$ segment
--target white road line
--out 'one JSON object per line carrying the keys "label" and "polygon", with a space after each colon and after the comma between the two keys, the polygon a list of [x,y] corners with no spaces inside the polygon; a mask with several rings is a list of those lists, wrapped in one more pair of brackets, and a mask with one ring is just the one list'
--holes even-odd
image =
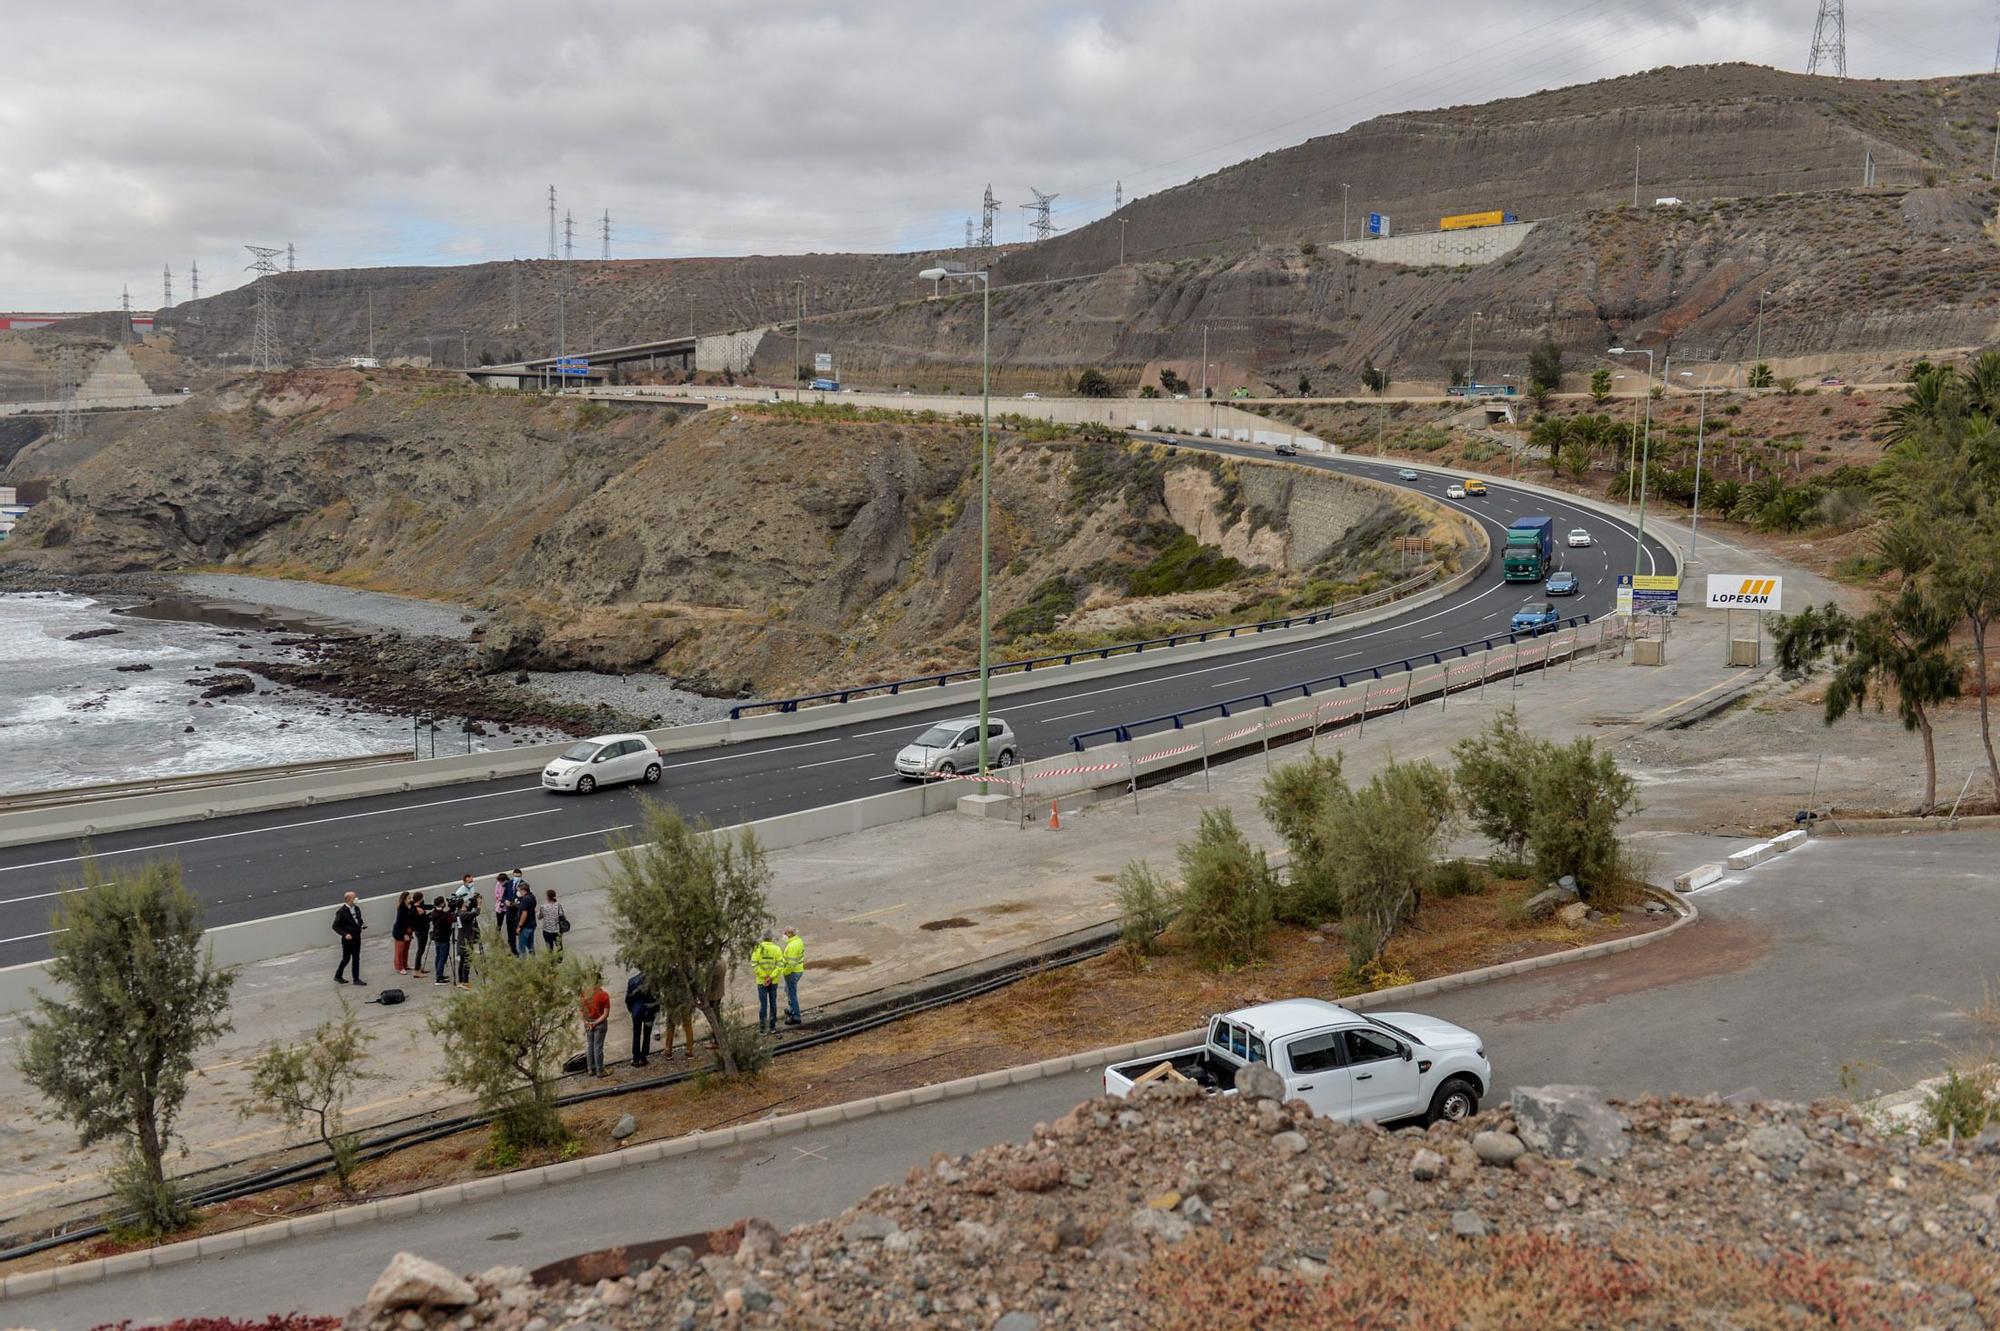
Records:
{"label": "white road line", "polygon": [[[0,867],[0,873],[78,862],[86,858],[102,859],[112,855],[132,854],[253,835],[290,830],[393,813],[405,812],[531,791],[541,791],[541,786],[537,785],[478,795],[343,815],[186,839],[115,850],[96,850],[89,856],[73,856]],[[32,900],[38,897],[26,897],[19,900]],[[0,905],[12,903],[0,900]]]}
{"label": "white road line", "polygon": [[4,938],[0,938],[0,945],[21,941],[27,941],[54,936],[55,933],[64,931],[45,931],[43,932]]}
{"label": "white road line", "polygon": [[513,815],[510,815],[464,823],[462,827],[469,827],[539,816],[543,816],[561,811],[558,807]]}
{"label": "white road line", "polygon": [[879,756],[871,753],[863,753],[839,758],[801,765],[795,769],[800,771]]}
{"label": "white road line", "polygon": [[1223,688],[1250,681],[1252,677],[1246,676],[1227,681],[1223,681],[1209,686],[1212,688]]}
{"label": "white road line", "polygon": [[1036,718],[1042,723],[1051,723],[1090,715],[1094,714],[1094,709],[1085,709],[1085,710],[1064,714],[1060,716],[1043,718]]}
{"label": "white road line", "polygon": [[901,774],[893,771],[875,777],[867,778],[868,782],[874,782],[891,779],[897,777]]}
{"label": "white road line", "polygon": [[550,844],[561,841],[583,837],[605,835],[620,830],[626,830],[634,825],[627,824],[613,827],[524,843],[520,843],[522,848]]}
{"label": "white road line", "polygon": [[867,732],[858,732],[849,738],[860,738],[877,737],[890,734],[905,733],[910,727],[906,725],[889,729]]}
{"label": "white road line", "polygon": [[670,774],[685,768],[742,758],[751,758],[766,754],[820,746],[842,742],[842,738],[831,738],[823,740],[722,755],[715,757],[678,763],[666,768],[666,772]]}

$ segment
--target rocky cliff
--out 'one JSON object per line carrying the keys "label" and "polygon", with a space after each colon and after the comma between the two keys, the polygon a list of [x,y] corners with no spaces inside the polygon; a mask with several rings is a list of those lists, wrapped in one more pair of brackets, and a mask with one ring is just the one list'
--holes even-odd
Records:
{"label": "rocky cliff", "polygon": [[[460,388],[414,372],[304,371],[236,379],[171,413],[147,413],[121,438],[75,468],[17,530],[6,557],[18,564],[81,571],[219,566],[323,580],[483,605],[501,612],[485,636],[486,665],[658,669],[707,692],[771,692],[892,673],[959,667],[973,656],[978,586],[977,432],[965,424],[849,410],[591,404]],[[1252,614],[1379,583],[1398,567],[1388,536],[1423,528],[1430,517],[1382,490],[1335,476],[1057,436],[1030,442],[1003,431],[994,449],[994,611],[1004,639],[1039,643],[1088,610],[1100,628]]]}

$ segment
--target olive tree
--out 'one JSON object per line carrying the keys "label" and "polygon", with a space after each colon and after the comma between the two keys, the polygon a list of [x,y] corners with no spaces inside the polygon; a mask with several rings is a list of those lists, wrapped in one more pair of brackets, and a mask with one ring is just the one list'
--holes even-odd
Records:
{"label": "olive tree", "polygon": [[474,953],[471,987],[454,991],[444,1007],[428,1018],[429,1029],[441,1039],[446,1082],[470,1094],[494,1123],[496,1144],[511,1149],[556,1145],[567,1139],[568,1131],[556,1109],[556,1088],[566,1059],[582,1043],[580,995],[602,977],[599,966],[565,951],[559,958],[515,955],[502,948],[487,948]]}
{"label": "olive tree", "polygon": [[362,1066],[367,1044],[375,1037],[359,1025],[354,1013],[343,998],[341,1017],[319,1025],[306,1040],[294,1045],[272,1044],[251,1065],[250,1100],[240,1108],[244,1117],[262,1113],[295,1130],[309,1124],[328,1151],[342,1189],[350,1189],[359,1137],[345,1128],[345,1102],[358,1081],[367,1075]]}
{"label": "olive tree", "polygon": [[1250,846],[1227,807],[1203,809],[1195,838],[1177,848],[1182,874],[1182,927],[1205,963],[1219,968],[1240,965],[1263,953],[1274,910],[1275,880],[1264,852]]}
{"label": "olive tree", "polygon": [[216,967],[203,939],[199,904],[185,886],[178,863],[155,860],[136,869],[102,872],[93,860],[84,861],[81,885],[56,898],[48,973],[60,995],[34,992],[35,1013],[23,1017],[22,1074],[49,1102],[49,1113],[76,1126],[83,1146],[112,1139],[121,1145],[120,1159],[109,1177],[115,1193],[146,1233],[166,1232],[186,1224],[190,1211],[166,1176],[164,1163],[198,1050],[230,1029],[227,1013],[235,973]]}
{"label": "olive tree", "polygon": [[1357,790],[1342,782],[1330,795],[1320,831],[1329,849],[1330,870],[1339,895],[1351,962],[1358,967],[1378,957],[1396,930],[1414,914],[1420,904],[1422,889],[1433,877],[1441,850],[1453,833],[1456,821],[1450,778],[1442,769],[1426,761],[1392,762]]}
{"label": "olive tree", "polygon": [[1460,741],[1450,749],[1455,763],[1454,776],[1474,828],[1501,848],[1508,859],[1518,862],[1524,858],[1530,834],[1533,810],[1532,773],[1547,745],[1521,731],[1516,711],[1510,707],[1496,716],[1483,733]]}
{"label": "olive tree", "polygon": [[733,1078],[744,1071],[723,1007],[726,983],[772,920],[767,895],[771,874],[764,850],[747,828],[733,841],[715,834],[706,822],[689,823],[674,809],[646,800],[642,805],[642,843],[621,836],[613,845],[613,858],[605,872],[617,959],[645,975],[670,1015],[677,999],[700,1011],[714,1036],[723,1073]]}

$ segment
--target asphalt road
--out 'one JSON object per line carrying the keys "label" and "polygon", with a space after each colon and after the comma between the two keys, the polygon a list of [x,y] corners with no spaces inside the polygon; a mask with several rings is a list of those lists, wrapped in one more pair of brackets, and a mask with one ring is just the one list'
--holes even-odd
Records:
{"label": "asphalt road", "polygon": [[[879,718],[807,734],[671,756],[661,784],[568,797],[544,792],[533,775],[101,835],[88,848],[101,861],[176,856],[212,927],[334,903],[350,888],[364,897],[455,881],[466,871],[489,881],[494,872],[598,852],[611,834],[635,825],[641,791],[719,823],[766,817],[880,793],[897,779],[890,769],[895,751],[935,720],[968,712],[964,702],[894,718]],[[1540,598],[1539,586],[1503,583],[1496,556],[1478,579],[1452,596],[1352,633],[1303,645],[1244,642],[1242,651],[1189,663],[1163,651],[1158,665],[1114,677],[1059,684],[1006,698],[997,710],[1019,735],[1023,760],[1063,751],[1070,735],[1499,636],[1521,601]],[[1408,485],[1475,516],[1493,534],[1496,551],[1508,522],[1530,513],[1554,516],[1559,534],[1581,525],[1597,538],[1591,549],[1561,549],[1562,562],[1582,576],[1580,595],[1555,602],[1567,614],[1607,614],[1615,604],[1616,574],[1632,569],[1638,547],[1632,530],[1604,515],[1496,483],[1487,498],[1446,499],[1447,478],[1426,471],[1417,481],[1398,481],[1394,462],[1306,456],[1296,461]],[[64,885],[74,882],[86,848],[70,840],[0,848],[0,966],[47,956],[48,908]],[[1649,537],[1646,570],[1671,568],[1670,552]],[[1266,450],[1217,443],[1203,447],[1267,461]]]}
{"label": "asphalt road", "polygon": [[[1648,948],[1461,989],[1416,1006],[1481,1032],[1496,1070],[1493,1104],[1517,1086],[1577,1081],[1622,1098],[1648,1092],[1800,1101],[1839,1093],[1850,1075],[1866,1089],[1898,1089],[1987,1040],[1970,1014],[1993,975],[2000,932],[2000,883],[1990,871],[1997,838],[1988,832],[1820,841],[1695,895],[1704,918]],[[1094,1070],[726,1150],[704,1153],[409,1219],[370,1225],[0,1305],[6,1322],[58,1331],[134,1316],[257,1315],[288,1308],[338,1314],[355,1304],[394,1251],[410,1248],[466,1272],[503,1262],[534,1265],[602,1247],[719,1227],[752,1214],[784,1227],[835,1214],[939,1152],[956,1154],[1026,1134],[1098,1092],[1101,1074]],[[1722,844],[1690,835],[1659,842],[1672,867],[1717,859]]]}

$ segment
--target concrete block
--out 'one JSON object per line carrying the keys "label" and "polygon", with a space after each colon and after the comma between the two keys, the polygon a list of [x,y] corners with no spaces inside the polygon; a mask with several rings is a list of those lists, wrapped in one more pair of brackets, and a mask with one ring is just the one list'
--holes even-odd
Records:
{"label": "concrete block", "polygon": [[442,1188],[434,1189],[419,1194],[422,1214],[430,1214],[457,1205],[462,1199],[462,1185],[452,1185]]}
{"label": "concrete block", "polygon": [[[138,1251],[118,1255],[104,1259],[103,1273],[107,1278],[149,1269],[154,1266],[154,1249],[142,1249]],[[259,1228],[271,1228],[267,1226]]]}
{"label": "concrete block", "polygon": [[378,1203],[367,1203],[361,1205],[342,1208],[333,1212],[335,1230],[341,1230],[358,1227],[373,1223],[378,1219]]}
{"label": "concrete block", "polygon": [[57,1289],[73,1285],[92,1282],[103,1278],[105,1262],[103,1258],[64,1266],[56,1269],[54,1285]]}
{"label": "concrete block", "polygon": [[1808,833],[1802,829],[1797,829],[1783,834],[1772,839],[1771,844],[1778,853],[1784,853],[1804,845],[1808,838]]}
{"label": "concrete block", "polygon": [[1003,794],[996,792],[984,795],[974,794],[959,796],[955,806],[956,812],[978,818],[1009,820],[1015,819],[1018,802],[1012,793]]}
{"label": "concrete block", "polygon": [[1012,1069],[1005,1069],[978,1075],[974,1080],[976,1089],[982,1091],[1003,1089],[1014,1083]]}
{"label": "concrete block", "polygon": [[10,1276],[0,1283],[0,1297],[12,1298],[45,1292],[55,1287],[58,1267]]}
{"label": "concrete block", "polygon": [[[255,1227],[244,1232],[246,1248],[286,1241],[293,1237],[294,1231],[289,1221]],[[407,1198],[399,1198],[395,1201],[409,1201],[408,1213],[415,1213],[418,1209],[417,1203],[419,1199],[418,1194],[412,1194]]]}
{"label": "concrete block", "polygon": [[1750,868],[1771,858],[1779,852],[1768,842],[1759,842],[1730,854],[1725,861],[1729,870],[1742,870]]}
{"label": "concrete block", "polygon": [[920,1106],[937,1102],[945,1098],[945,1091],[942,1085],[928,1085],[914,1089],[909,1093],[911,1106]]}
{"label": "concrete block", "polygon": [[759,1140],[775,1135],[775,1129],[772,1121],[764,1120],[740,1126],[735,1133],[735,1140],[737,1144]]}
{"label": "concrete block", "polygon": [[910,1107],[914,1102],[913,1092],[908,1090],[889,1093],[877,1098],[875,1103],[878,1112],[893,1112]]}
{"label": "concrete block", "polygon": [[806,1124],[809,1129],[813,1129],[835,1125],[843,1120],[842,1106],[837,1105],[809,1110],[806,1115]]}
{"label": "concrete block", "polygon": [[[632,1162],[624,1159],[622,1153],[614,1152],[585,1157],[582,1161],[565,1163],[583,1163],[585,1175],[593,1175],[612,1172],[629,1167]],[[540,1181],[546,1186],[558,1180],[548,1176],[547,1171],[540,1171],[543,1176]]]}
{"label": "concrete block", "polygon": [[458,1185],[461,1202],[469,1203],[500,1196],[505,1192],[505,1181],[504,1176],[475,1180]]}
{"label": "concrete block", "polygon": [[1015,1067],[1008,1069],[1008,1080],[1010,1084],[1021,1084],[1042,1079],[1047,1075],[1040,1064]]}
{"label": "concrete block", "polygon": [[1676,876],[1674,880],[1674,886],[1677,891],[1685,892],[1704,887],[1718,881],[1724,876],[1725,871],[1722,865],[1711,863],[1699,866]]}
{"label": "concrete block", "polygon": [[694,1153],[700,1149],[699,1140],[693,1137],[681,1137],[661,1144],[658,1158],[662,1160],[678,1157],[682,1155]]}
{"label": "concrete block", "polygon": [[[296,1218],[291,1223],[293,1237],[305,1237],[310,1235],[332,1231],[335,1226],[334,1214],[329,1211]],[[455,1185],[450,1191],[458,1190]]]}

